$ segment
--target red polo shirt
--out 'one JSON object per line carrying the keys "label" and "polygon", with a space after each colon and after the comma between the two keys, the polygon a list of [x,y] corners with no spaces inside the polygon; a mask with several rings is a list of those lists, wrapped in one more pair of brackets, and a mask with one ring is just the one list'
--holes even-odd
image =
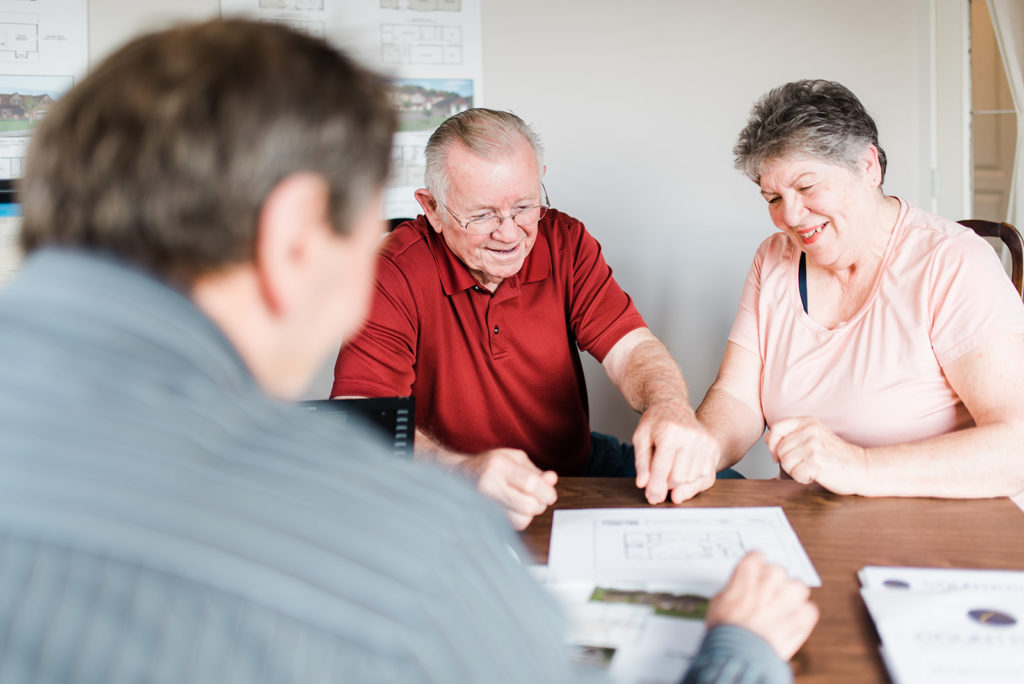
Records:
{"label": "red polo shirt", "polygon": [[567,475],[580,474],[590,452],[587,393],[578,349],[587,351],[600,361],[624,334],[646,325],[627,294],[617,285],[596,241],[578,221],[553,209],[541,219],[536,242],[518,274],[501,282],[493,294],[478,286],[470,273],[423,216],[397,227],[382,244],[374,300],[368,322],[360,334],[342,349],[336,364],[332,396],[415,396],[417,426],[451,449],[472,454],[499,447],[522,448],[539,467]]}

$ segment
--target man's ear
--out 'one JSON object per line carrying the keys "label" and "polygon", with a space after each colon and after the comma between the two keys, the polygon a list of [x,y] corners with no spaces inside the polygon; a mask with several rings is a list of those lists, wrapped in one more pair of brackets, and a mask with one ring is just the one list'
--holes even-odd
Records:
{"label": "man's ear", "polygon": [[443,225],[443,218],[440,214],[441,210],[440,206],[430,191],[425,188],[420,188],[415,191],[414,196],[421,207],[431,226],[437,233],[441,233],[441,229]]}
{"label": "man's ear", "polygon": [[275,185],[265,199],[259,215],[255,247],[255,269],[262,299],[273,316],[287,315],[305,295],[304,281],[310,275],[308,266],[316,251],[323,232],[330,231],[328,216],[328,204],[329,192],[326,180],[320,175],[310,172],[300,172],[289,175]]}

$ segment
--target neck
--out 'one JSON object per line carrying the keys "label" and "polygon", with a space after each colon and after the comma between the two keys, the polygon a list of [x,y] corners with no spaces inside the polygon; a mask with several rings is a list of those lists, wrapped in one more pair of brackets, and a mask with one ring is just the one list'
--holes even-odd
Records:
{"label": "neck", "polygon": [[865,229],[859,242],[852,246],[848,258],[828,269],[832,275],[842,281],[849,281],[861,277],[873,277],[885,254],[899,214],[900,204],[896,198],[883,195],[879,193],[864,214]]}
{"label": "neck", "polygon": [[256,381],[267,394],[282,399],[290,399],[300,394],[304,387],[299,385],[279,360],[275,362],[274,350],[277,338],[272,319],[260,305],[257,285],[250,268],[232,267],[222,271],[204,275],[197,279],[191,289],[189,296],[198,308],[217,325],[234,347]]}
{"label": "neck", "polygon": [[503,279],[489,279],[481,273],[476,271],[469,271],[476,282],[477,282],[480,287],[492,293],[494,293],[502,281],[503,283]]}

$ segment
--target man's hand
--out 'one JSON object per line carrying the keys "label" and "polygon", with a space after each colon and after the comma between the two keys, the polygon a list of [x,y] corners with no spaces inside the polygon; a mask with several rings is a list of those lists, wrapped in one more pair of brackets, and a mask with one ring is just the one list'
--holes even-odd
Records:
{"label": "man's hand", "polygon": [[689,404],[661,403],[652,405],[643,413],[633,437],[637,475],[636,486],[644,489],[649,504],[663,503],[671,490],[671,501],[679,504],[714,485],[720,454],[719,445],[697,420]]}
{"label": "man's hand", "polygon": [[765,437],[765,441],[774,458],[793,479],[804,484],[815,482],[836,493],[849,494],[862,491],[860,483],[864,482],[867,476],[867,453],[865,449],[844,441],[816,419],[808,417],[783,419],[777,422]]}
{"label": "man's hand", "polygon": [[790,579],[781,567],[768,564],[759,552],[752,552],[742,559],[736,568],[727,586],[711,601],[706,619],[708,629],[718,624],[733,624],[747,629],[765,640],[783,660],[789,660],[808,638],[819,617],[818,607],[809,600],[809,589],[798,581]]}
{"label": "man's hand", "polygon": [[534,517],[544,512],[557,498],[555,487],[558,475],[553,471],[541,471],[522,450],[507,448],[498,448],[468,458],[460,464],[476,481],[478,491],[502,505],[515,530],[524,530]]}

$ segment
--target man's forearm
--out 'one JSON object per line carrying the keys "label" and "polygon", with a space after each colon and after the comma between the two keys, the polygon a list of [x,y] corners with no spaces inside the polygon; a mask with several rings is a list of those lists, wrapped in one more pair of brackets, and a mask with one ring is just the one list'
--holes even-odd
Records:
{"label": "man's forearm", "polygon": [[439,441],[422,430],[418,428],[415,430],[414,457],[418,460],[431,461],[446,467],[461,467],[470,456],[459,453],[444,446]]}
{"label": "man's forearm", "polygon": [[692,414],[687,385],[681,371],[662,342],[646,329],[638,329],[626,335],[611,351],[604,365],[610,377],[631,407],[641,414],[654,404],[677,404],[681,411]]}

